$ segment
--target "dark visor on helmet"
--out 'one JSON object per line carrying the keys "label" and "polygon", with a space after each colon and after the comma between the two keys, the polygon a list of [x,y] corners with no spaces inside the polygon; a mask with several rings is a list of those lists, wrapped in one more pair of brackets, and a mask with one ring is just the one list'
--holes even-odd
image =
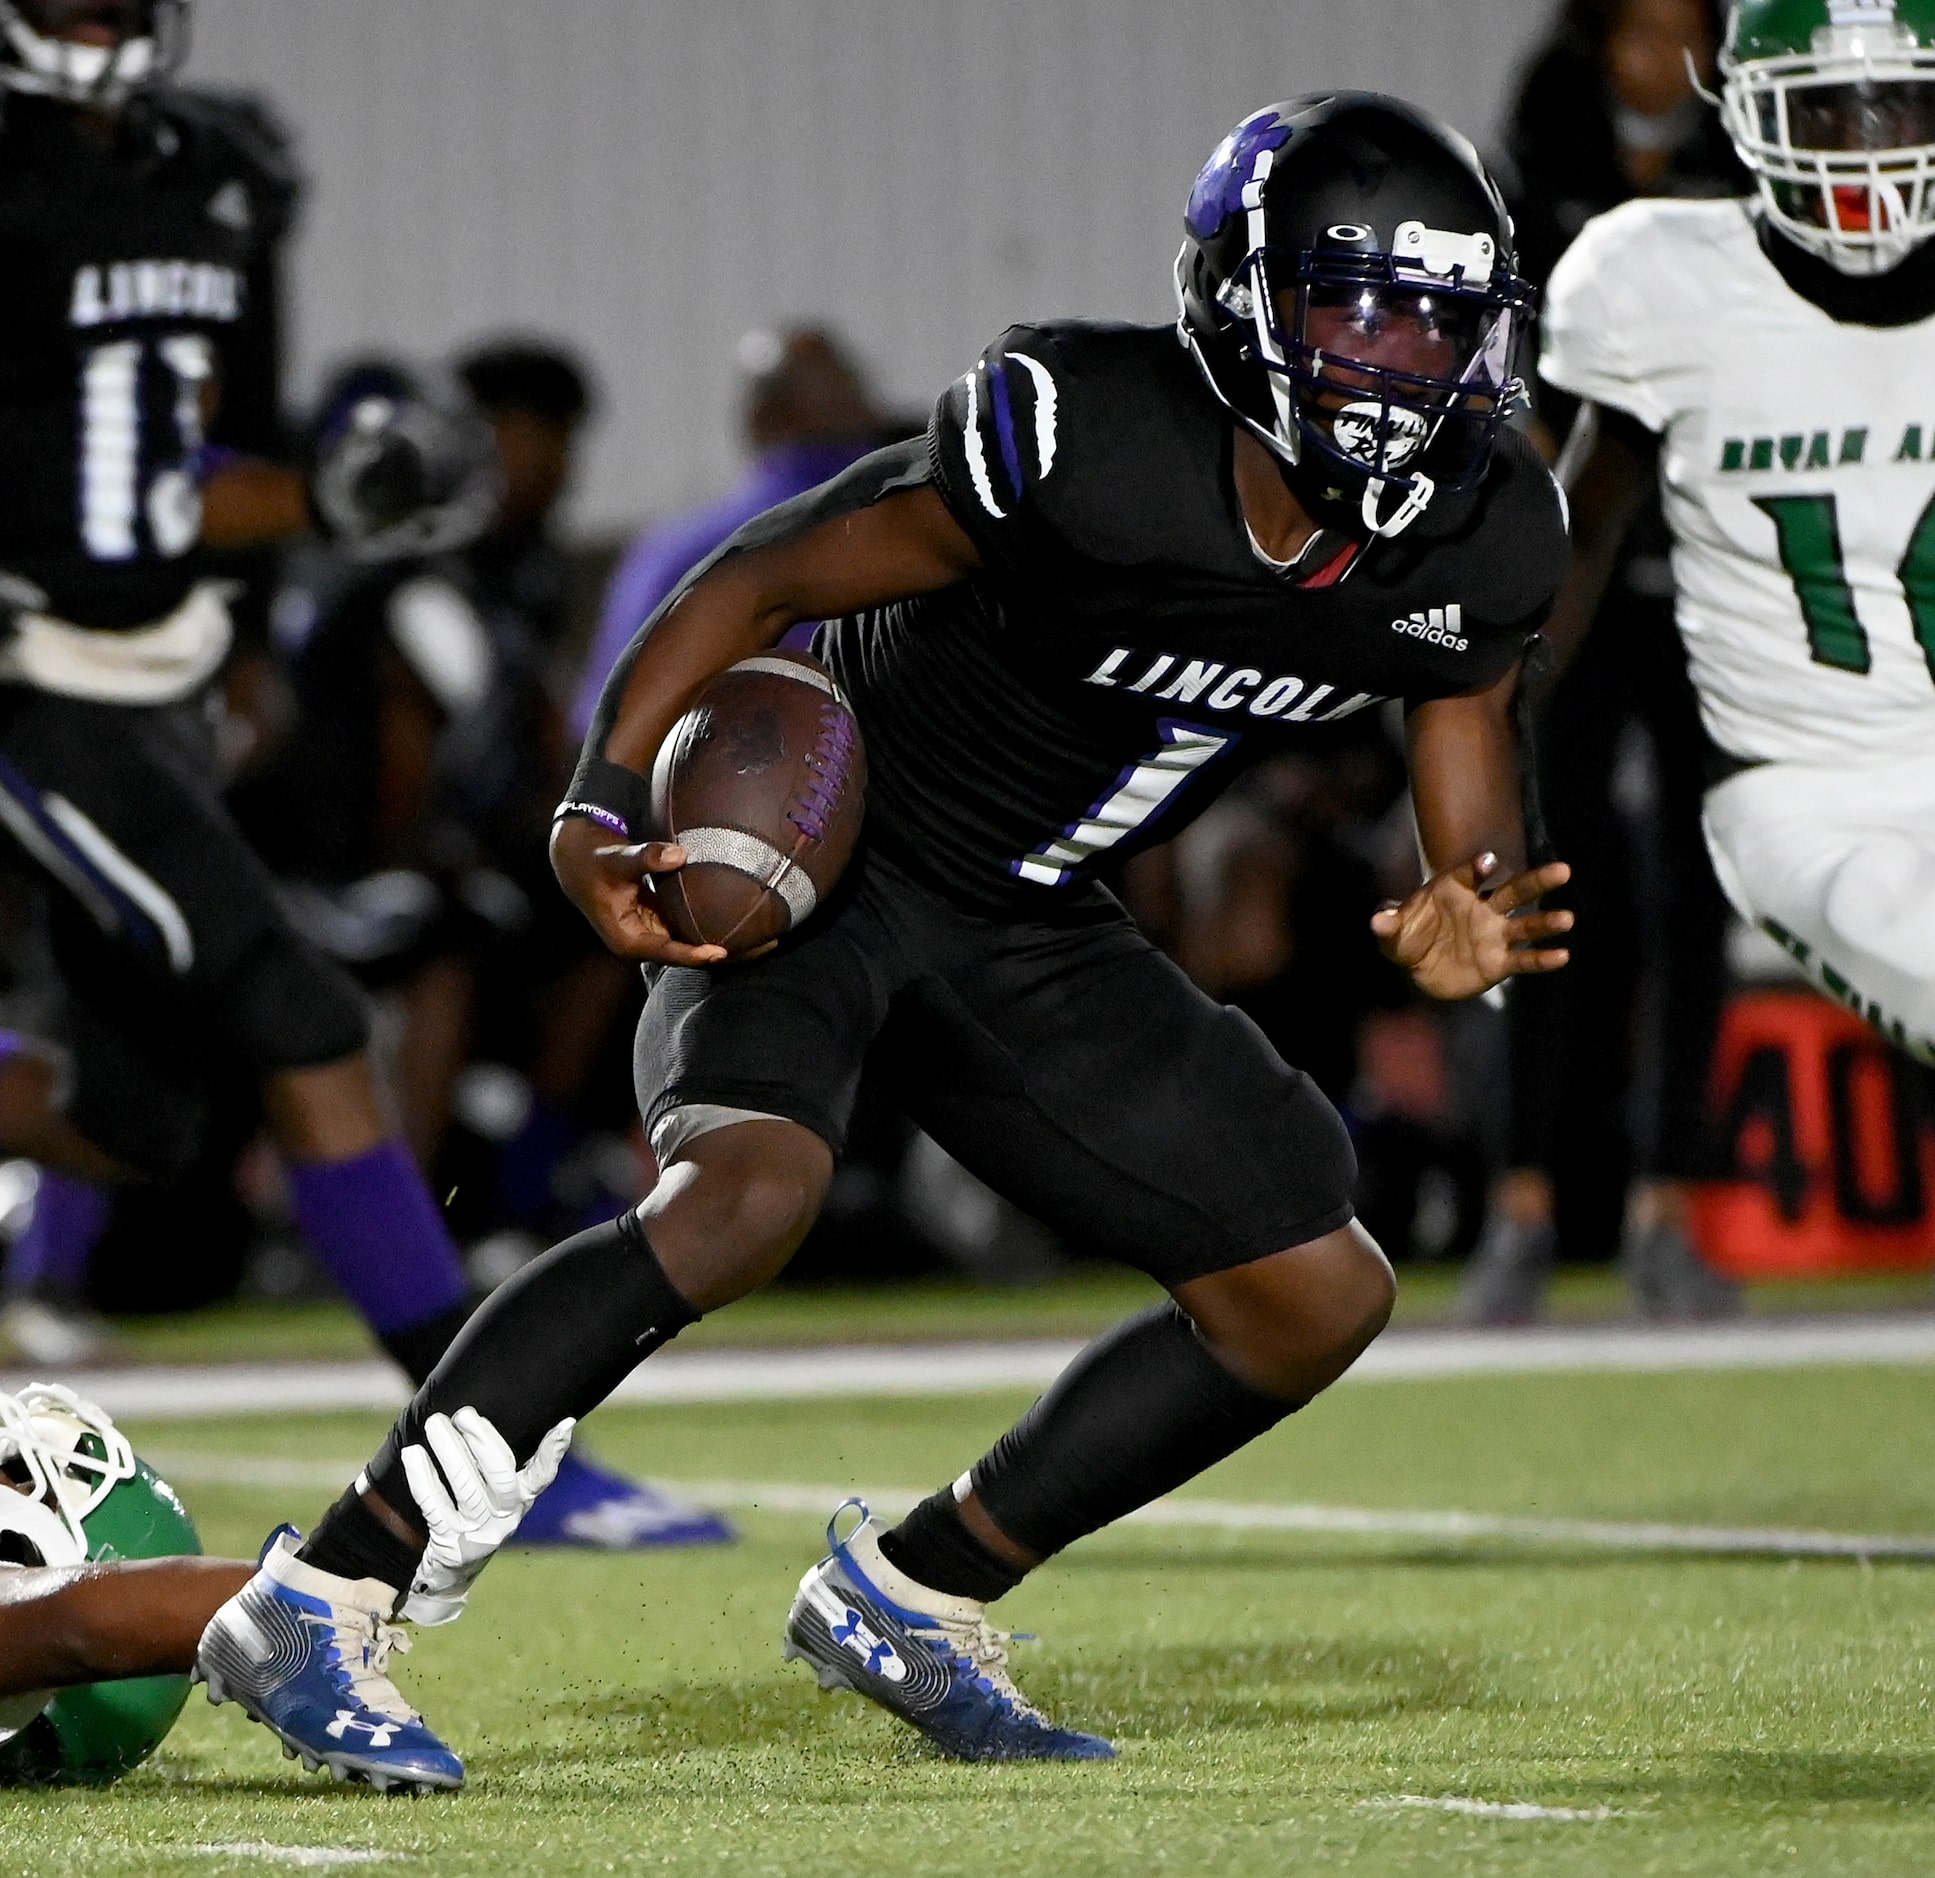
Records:
{"label": "dark visor on helmet", "polygon": [[1407,484],[1429,450],[1432,479],[1441,488],[1465,488],[1482,476],[1516,382],[1512,376],[1516,337],[1531,296],[1529,287],[1501,269],[1470,280],[1458,268],[1438,277],[1384,254],[1263,249],[1257,257],[1255,284],[1277,357],[1263,362],[1289,380],[1291,410],[1304,440],[1323,454],[1379,482]]}
{"label": "dark visor on helmet", "polygon": [[[1935,143],[1935,84],[1924,78],[1797,85],[1786,92],[1787,138],[1795,148],[1828,152],[1890,152]],[[1761,115],[1770,135],[1778,135],[1779,96],[1771,94],[1761,101]]]}

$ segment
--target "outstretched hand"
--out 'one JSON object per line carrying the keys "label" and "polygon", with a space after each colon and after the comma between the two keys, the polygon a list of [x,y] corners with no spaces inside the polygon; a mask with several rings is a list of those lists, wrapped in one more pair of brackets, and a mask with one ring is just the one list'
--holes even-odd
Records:
{"label": "outstretched hand", "polygon": [[552,839],[552,861],[561,885],[593,925],[608,948],[621,957],[648,962],[703,966],[718,963],[728,956],[723,946],[687,944],[674,939],[652,900],[649,882],[656,875],[674,871],[686,863],[686,852],[676,842],[614,843],[604,829],[584,817],[569,817],[556,824]]}
{"label": "outstretched hand", "polygon": [[1570,879],[1569,866],[1556,862],[1518,874],[1495,885],[1487,885],[1498,866],[1497,856],[1483,853],[1464,865],[1433,876],[1402,901],[1388,904],[1373,915],[1371,925],[1384,955],[1405,969],[1419,988],[1436,999],[1455,1000],[1477,996],[1509,976],[1556,970],[1569,962],[1569,951],[1540,945],[1572,928],[1572,912],[1529,910],[1540,895]]}

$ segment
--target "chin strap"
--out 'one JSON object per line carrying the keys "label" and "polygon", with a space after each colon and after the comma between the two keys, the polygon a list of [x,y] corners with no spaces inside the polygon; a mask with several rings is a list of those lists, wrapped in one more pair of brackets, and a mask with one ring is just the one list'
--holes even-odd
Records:
{"label": "chin strap", "polygon": [[1361,517],[1364,524],[1376,537],[1389,538],[1402,533],[1428,505],[1435,491],[1434,481],[1422,472],[1413,472],[1408,488],[1396,511],[1387,519],[1380,520],[1379,515],[1383,484],[1376,479],[1367,479],[1361,507]]}

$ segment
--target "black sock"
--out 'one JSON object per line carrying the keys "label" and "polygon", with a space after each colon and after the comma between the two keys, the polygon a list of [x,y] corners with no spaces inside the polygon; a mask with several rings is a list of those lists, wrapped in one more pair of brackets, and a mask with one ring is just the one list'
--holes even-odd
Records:
{"label": "black sock", "polygon": [[421,1386],[434,1369],[476,1308],[476,1299],[465,1298],[428,1318],[397,1331],[379,1333],[378,1340],[387,1352],[407,1374],[413,1386]]}
{"label": "black sock", "polygon": [[1026,1573],[997,1555],[965,1525],[950,1485],[921,1502],[896,1527],[880,1536],[881,1551],[891,1563],[926,1588],[987,1603],[994,1601],[1019,1584]]}
{"label": "black sock", "polygon": [[1160,1496],[1233,1453],[1302,1405],[1255,1391],[1217,1361],[1179,1307],[1167,1302],[1137,1316],[1088,1346],[1048,1391],[972,1470],[973,1489],[996,1525],[1019,1546],[1044,1558]]}
{"label": "black sock", "polygon": [[[475,1312],[394,1426],[365,1473],[367,1481],[408,1524],[422,1523],[400,1459],[403,1446],[422,1443],[425,1419],[469,1404],[490,1421],[523,1464],[557,1421],[590,1413],[637,1365],[700,1316],[667,1279],[638,1219],[630,1212],[556,1246],[500,1287]],[[368,1529],[385,1530],[365,1506],[352,1513],[353,1487],[318,1527],[299,1555],[319,1569],[350,1576],[365,1575],[359,1562],[375,1548]],[[409,1560],[408,1584],[422,1551],[419,1546]]]}
{"label": "black sock", "polygon": [[353,1489],[329,1508],[301,1549],[300,1556],[318,1569],[351,1579],[373,1578],[394,1589],[400,1597],[407,1595],[421,1558],[421,1548],[408,1544],[380,1520]]}

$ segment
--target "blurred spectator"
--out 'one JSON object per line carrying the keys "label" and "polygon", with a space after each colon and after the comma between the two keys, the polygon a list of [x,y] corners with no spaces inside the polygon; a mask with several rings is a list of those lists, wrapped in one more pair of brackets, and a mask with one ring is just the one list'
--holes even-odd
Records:
{"label": "blurred spectator", "polygon": [[1521,80],[1508,123],[1506,175],[1515,185],[1512,204],[1522,274],[1541,284],[1588,219],[1635,195],[1709,196],[1733,193],[1742,182],[1716,112],[1696,92],[1688,61],[1702,86],[1711,85],[1719,33],[1718,8],[1709,0],[1566,0],[1554,33]]}
{"label": "blurred spectator", "polygon": [[569,554],[555,527],[556,512],[572,481],[576,448],[597,404],[583,366],[567,351],[541,338],[495,340],[467,351],[456,361],[456,374],[493,429],[502,487],[497,521],[464,555],[481,605],[514,614],[546,657],[554,655],[567,636],[572,581]]}
{"label": "blurred spectator", "polygon": [[[1620,1254],[1637,1311],[1658,1318],[1726,1315],[1737,1298],[1698,1261],[1682,1226],[1688,1182],[1698,1173],[1708,1069],[1723,989],[1724,905],[1706,857],[1699,819],[1705,741],[1674,620],[1665,527],[1655,498],[1636,521],[1585,651],[1543,699],[1534,689],[1539,788],[1552,852],[1573,865],[1574,882],[1552,900],[1578,912],[1569,969],[1546,980],[1516,980],[1508,992],[1511,1111],[1507,1163],[1459,1307],[1469,1322],[1513,1322],[1535,1317],[1555,1259]],[[1523,270],[1540,283],[1585,221],[1638,194],[1727,195],[1746,189],[1715,115],[1694,88],[1711,78],[1720,22],[1707,0],[1571,0],[1549,45],[1530,65],[1512,112],[1509,139]],[[1547,390],[1540,414],[1561,435],[1573,416],[1569,402]]]}
{"label": "blurred spectator", "polygon": [[752,517],[833,477],[871,450],[916,426],[897,427],[879,406],[860,369],[837,336],[822,328],[802,327],[749,333],[739,343],[737,361],[744,377],[743,430],[752,458],[741,480],[727,495],[647,529],[625,557],[612,581],[573,707],[573,727],[580,736],[587,730],[605,679],[637,629],[697,564]]}

